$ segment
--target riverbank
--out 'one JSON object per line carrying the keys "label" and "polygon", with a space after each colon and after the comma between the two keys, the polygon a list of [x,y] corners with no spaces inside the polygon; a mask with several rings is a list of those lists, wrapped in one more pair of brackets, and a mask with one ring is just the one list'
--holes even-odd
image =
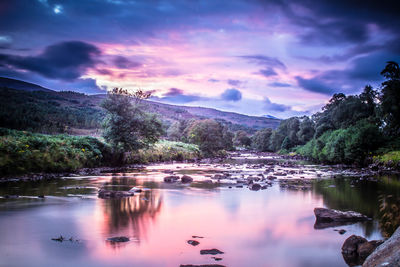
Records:
{"label": "riverbank", "polygon": [[94,172],[90,170],[102,170],[102,168],[108,168],[126,166],[156,162],[183,161],[193,161],[200,158],[200,152],[197,145],[162,140],[152,145],[151,147],[134,152],[113,152],[110,146],[106,143],[97,138],[85,136],[86,137],[63,135],[49,135],[33,133],[25,131],[19,131],[0,128],[0,179],[18,177],[35,177],[31,179],[38,179],[62,176],[67,173],[75,173]]}

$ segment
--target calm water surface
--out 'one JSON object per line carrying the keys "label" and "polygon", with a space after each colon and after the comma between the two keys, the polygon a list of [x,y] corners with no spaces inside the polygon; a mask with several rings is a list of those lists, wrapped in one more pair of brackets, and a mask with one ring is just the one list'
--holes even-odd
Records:
{"label": "calm water surface", "polygon": [[[281,177],[265,190],[251,191],[247,187],[237,188],[236,180],[264,173],[267,165],[258,165],[272,160],[255,157],[251,159],[236,158],[230,165],[216,164],[166,164],[150,166],[143,170],[133,170],[127,173],[104,174],[104,176],[80,177],[68,177],[55,181],[25,182],[11,182],[0,184],[0,196],[15,194],[22,196],[16,199],[0,199],[0,266],[178,266],[182,264],[219,264],[227,266],[347,266],[340,252],[344,240],[352,234],[361,235],[369,239],[381,239],[384,232],[380,226],[383,222],[379,214],[379,206],[386,197],[397,199],[400,195],[400,186],[398,180],[387,177],[378,182],[338,175],[343,171],[306,164],[295,168],[270,165],[275,171],[296,170],[294,174]],[[370,222],[320,229],[315,229],[314,207],[324,207],[359,211],[373,218]],[[143,192],[131,197],[120,199],[101,199],[97,197],[98,189],[128,190],[133,187],[142,188]],[[177,175],[188,174],[196,180],[190,185],[178,183],[168,184],[163,182],[167,170],[173,170]],[[318,178],[308,185],[288,188],[284,179],[300,179],[304,180]],[[223,259],[217,262],[211,255],[200,255],[200,250],[216,248],[226,253],[217,256]],[[218,185],[215,180],[209,181],[214,174],[223,171],[232,173],[231,179],[221,180]],[[130,242],[113,244],[105,240],[116,236],[126,236],[130,238]],[[201,243],[197,246],[192,246],[186,243],[193,235],[205,237],[196,239]],[[50,239],[61,235],[68,238],[72,237],[74,241],[57,242]],[[335,229],[345,229],[347,233],[340,235]],[[47,197],[41,199],[36,197],[43,194]]]}

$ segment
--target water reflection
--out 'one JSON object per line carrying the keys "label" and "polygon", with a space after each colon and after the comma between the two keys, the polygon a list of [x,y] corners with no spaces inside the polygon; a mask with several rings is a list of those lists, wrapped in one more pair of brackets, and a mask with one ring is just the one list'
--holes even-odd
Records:
{"label": "water reflection", "polygon": [[130,237],[140,243],[143,238],[146,238],[146,234],[148,225],[155,221],[160,212],[161,212],[163,201],[162,197],[159,191],[155,190],[142,192],[139,196],[116,199],[105,199],[102,207],[103,211],[102,215],[104,218],[104,224],[103,228],[108,236],[111,236],[116,234],[120,235],[122,234]]}

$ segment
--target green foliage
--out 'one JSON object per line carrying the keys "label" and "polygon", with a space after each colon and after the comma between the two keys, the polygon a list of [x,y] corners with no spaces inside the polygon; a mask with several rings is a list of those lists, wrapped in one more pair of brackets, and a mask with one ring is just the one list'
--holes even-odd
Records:
{"label": "green foliage", "polygon": [[207,156],[214,156],[218,154],[221,150],[228,149],[232,146],[232,142],[225,139],[227,134],[227,129],[222,126],[222,125],[214,120],[210,119],[196,121],[189,127],[188,132],[188,138],[190,142],[198,145],[201,151],[202,155]]}
{"label": "green foliage", "polygon": [[253,148],[259,151],[265,152],[267,151],[271,151],[270,146],[270,140],[272,133],[272,129],[268,128],[265,129],[261,130],[260,130],[255,133],[252,137],[252,144]]}
{"label": "green foliage", "polygon": [[233,144],[237,146],[248,147],[252,146],[251,145],[252,140],[248,136],[246,132],[242,130],[240,130],[236,132],[233,139]]}
{"label": "green foliage", "polygon": [[81,137],[62,135],[54,135],[34,134],[29,132],[25,132],[0,128],[0,171],[1,175],[20,174],[31,172],[55,172],[74,171],[80,168],[100,166],[109,160],[110,156],[110,148],[105,144],[93,137]]}
{"label": "green foliage", "polygon": [[312,158],[321,162],[334,163],[363,163],[364,159],[379,147],[383,143],[383,138],[377,126],[368,122],[367,120],[363,120],[352,126],[345,129],[340,129],[332,131],[328,131],[316,139],[313,139],[303,146],[297,148],[296,152],[304,156]]}
{"label": "green foliage", "polygon": [[134,152],[129,153],[126,163],[143,163],[156,162],[175,161],[194,160],[200,158],[200,151],[197,145],[180,142],[170,141],[161,140],[147,148]]}
{"label": "green foliage", "polygon": [[382,116],[385,123],[386,123],[385,130],[389,135],[394,136],[398,136],[400,133],[400,69],[399,65],[395,62],[389,61],[386,67],[381,73],[387,80],[382,83],[382,91],[380,96]]}
{"label": "green foliage", "polygon": [[109,142],[115,150],[121,150],[134,151],[148,146],[158,140],[162,133],[162,125],[155,115],[144,112],[140,104],[140,100],[144,95],[137,92],[133,95],[129,94],[126,90],[116,88],[108,94],[102,106],[108,113],[104,123],[104,129],[103,136],[107,142]]}

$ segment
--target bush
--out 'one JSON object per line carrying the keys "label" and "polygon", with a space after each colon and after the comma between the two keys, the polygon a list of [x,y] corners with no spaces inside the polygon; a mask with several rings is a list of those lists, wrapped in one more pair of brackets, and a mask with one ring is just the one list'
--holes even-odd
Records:
{"label": "bush", "polygon": [[54,135],[34,134],[30,132],[11,130],[0,128],[0,171],[1,175],[20,174],[32,172],[57,172],[74,171],[80,168],[101,166],[111,158],[111,154],[109,146],[97,139],[92,137],[80,137],[64,135]]}
{"label": "bush", "polygon": [[156,143],[150,147],[146,149],[142,149],[136,152],[129,153],[126,159],[126,163],[145,163],[154,162],[175,161],[194,160],[200,158],[200,151],[197,145],[184,143],[180,142],[162,140]]}

